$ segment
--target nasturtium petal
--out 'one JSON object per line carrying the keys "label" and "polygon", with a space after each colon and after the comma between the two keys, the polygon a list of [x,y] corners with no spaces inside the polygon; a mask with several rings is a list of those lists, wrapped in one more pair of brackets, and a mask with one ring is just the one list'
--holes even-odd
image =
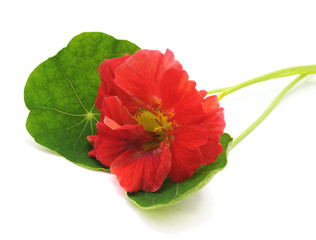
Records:
{"label": "nasturtium petal", "polygon": [[220,171],[226,166],[227,162],[227,152],[229,144],[232,140],[229,134],[225,133],[221,135],[220,142],[224,149],[224,150],[217,158],[215,162],[199,167],[197,171],[189,178],[179,183],[172,182],[168,177],[164,182],[161,188],[156,192],[146,192],[140,191],[136,193],[127,193],[128,198],[138,206],[144,209],[152,209],[170,205],[175,203],[187,197],[193,193],[197,191],[203,187],[212,179],[214,175]]}
{"label": "nasturtium petal", "polygon": [[27,81],[24,91],[24,97],[25,103],[30,112],[26,124],[26,128],[36,142],[60,154],[72,162],[87,168],[95,170],[102,170],[107,168],[94,158],[89,158],[88,153],[92,148],[91,144],[87,141],[87,136],[96,134],[96,124],[101,116],[94,104],[100,83],[100,79],[98,71],[98,67],[102,61],[122,56],[126,54],[133,54],[140,48],[129,41],[116,39],[109,35],[98,32],[86,32],[76,36],[69,42],[68,46],[64,48],[54,56],[41,63],[30,75]]}

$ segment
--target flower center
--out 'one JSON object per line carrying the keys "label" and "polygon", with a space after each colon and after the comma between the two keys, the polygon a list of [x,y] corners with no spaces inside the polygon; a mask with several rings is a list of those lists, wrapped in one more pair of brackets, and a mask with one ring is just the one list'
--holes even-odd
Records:
{"label": "flower center", "polygon": [[169,121],[168,117],[158,110],[156,111],[150,111],[142,109],[140,109],[140,112],[135,116],[134,117],[138,123],[143,125],[143,127],[147,133],[153,140],[154,141],[150,142],[143,147],[148,148],[150,148],[155,147],[161,143],[161,142],[166,141],[169,143],[172,138],[171,132],[172,128],[172,121]]}

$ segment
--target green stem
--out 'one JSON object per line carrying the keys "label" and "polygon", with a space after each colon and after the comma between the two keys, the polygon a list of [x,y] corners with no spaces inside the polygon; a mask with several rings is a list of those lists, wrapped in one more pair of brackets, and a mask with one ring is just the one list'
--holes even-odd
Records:
{"label": "green stem", "polygon": [[232,147],[236,146],[239,142],[251,132],[262,122],[273,109],[281,99],[289,90],[306,76],[309,74],[302,74],[285,87],[277,96],[271,103],[268,107],[255,122],[254,122],[243,132],[233,141],[232,146]]}
{"label": "green stem", "polygon": [[285,77],[295,75],[301,74],[299,75],[315,74],[316,72],[316,65],[308,65],[306,66],[302,66],[287,68],[272,72],[261,76],[236,85],[231,87],[222,88],[209,91],[208,90],[208,94],[211,94],[220,92],[220,94],[218,94],[218,98],[220,101],[223,97],[236,91],[243,88],[256,83],[265,81],[277,78]]}

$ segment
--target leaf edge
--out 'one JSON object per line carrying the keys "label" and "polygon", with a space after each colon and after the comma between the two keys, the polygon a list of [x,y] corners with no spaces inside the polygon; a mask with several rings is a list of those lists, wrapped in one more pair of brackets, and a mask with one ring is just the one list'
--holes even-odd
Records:
{"label": "leaf edge", "polygon": [[126,197],[128,198],[130,202],[131,202],[141,209],[146,210],[151,210],[158,209],[163,207],[167,207],[173,205],[190,196],[201,189],[210,182],[215,175],[226,167],[227,163],[227,158],[233,139],[228,133],[223,133],[221,136],[230,138],[229,139],[229,143],[228,141],[227,146],[225,153],[226,162],[225,163],[223,167],[219,168],[210,174],[202,181],[197,185],[188,191],[172,200],[167,203],[157,204],[146,207],[140,205],[133,199],[128,196],[129,192],[125,192]]}

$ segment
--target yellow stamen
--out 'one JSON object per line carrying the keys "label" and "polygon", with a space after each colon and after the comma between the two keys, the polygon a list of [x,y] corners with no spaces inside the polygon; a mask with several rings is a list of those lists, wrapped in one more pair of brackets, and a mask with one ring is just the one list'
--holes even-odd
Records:
{"label": "yellow stamen", "polygon": [[168,122],[168,117],[159,111],[152,111],[142,110],[141,113],[134,116],[138,123],[142,124],[145,130],[145,131],[149,132],[149,135],[155,138],[159,141],[165,141],[166,133],[168,131],[172,124],[169,120]]}

